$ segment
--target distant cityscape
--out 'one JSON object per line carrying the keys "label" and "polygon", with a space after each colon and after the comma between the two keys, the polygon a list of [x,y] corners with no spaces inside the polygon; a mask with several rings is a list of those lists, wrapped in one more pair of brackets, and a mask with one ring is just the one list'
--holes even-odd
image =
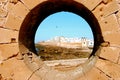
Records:
{"label": "distant cityscape", "polygon": [[[57,36],[53,38],[49,39],[51,40],[42,41],[45,43],[51,43],[57,46],[71,48],[81,48],[79,47],[84,48],[93,48],[94,46],[94,41],[91,39],[87,39],[86,37],[76,38],[78,37],[74,38],[70,38],[62,36]],[[39,43],[41,43],[40,41]]]}

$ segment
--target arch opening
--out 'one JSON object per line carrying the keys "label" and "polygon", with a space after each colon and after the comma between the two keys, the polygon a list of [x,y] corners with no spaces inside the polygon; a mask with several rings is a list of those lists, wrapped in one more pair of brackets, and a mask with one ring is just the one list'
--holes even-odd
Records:
{"label": "arch opening", "polygon": [[94,40],[93,33],[89,25],[83,18],[78,15],[74,14],[75,13],[62,11],[53,14],[44,19],[40,24],[36,32],[35,37],[35,41],[34,39],[35,45],[35,46],[37,53],[40,57],[41,59],[45,61],[52,60],[60,60],[73,59],[77,59],[79,58],[84,59],[88,59],[88,58],[92,52],[94,45]]}
{"label": "arch opening", "polygon": [[[96,53],[99,49],[100,44],[103,42],[104,42],[101,31],[99,24],[93,13],[83,5],[82,4],[72,0],[49,0],[44,2],[43,2],[38,5],[30,11],[24,20],[20,29],[19,36],[19,46],[21,54],[22,54],[25,59],[27,64],[29,63],[31,65],[35,65],[33,64],[32,64],[30,60],[34,60],[32,59],[34,56],[31,58],[32,54],[35,54],[35,56],[38,56],[38,54],[36,50],[36,48],[34,44],[35,40],[35,34],[38,28],[40,23],[42,23],[42,21],[50,15],[55,13],[64,11],[66,12],[70,12],[78,15],[82,17],[90,26],[93,33],[94,39],[94,45],[93,50],[89,57],[89,59],[84,66],[85,66],[87,67],[82,67],[85,71],[91,68],[91,66],[93,66],[95,62],[94,60],[94,56],[98,55]],[[36,70],[34,69],[33,68],[32,66],[32,69],[33,70]],[[37,63],[35,62],[35,64],[39,64]],[[27,58],[25,57],[24,56],[27,56]],[[31,67],[30,65],[29,67]],[[31,59],[28,59],[29,58]],[[91,59],[93,60],[90,60]]]}

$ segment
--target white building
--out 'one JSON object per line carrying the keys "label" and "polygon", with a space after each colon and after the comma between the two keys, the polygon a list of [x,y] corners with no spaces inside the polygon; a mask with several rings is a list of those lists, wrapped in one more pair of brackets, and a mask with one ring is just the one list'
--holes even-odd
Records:
{"label": "white building", "polygon": [[[47,42],[52,42],[56,43],[57,46],[62,46],[67,43],[78,43],[79,45],[79,42],[82,48],[86,48],[91,47],[91,49],[94,45],[94,41],[92,40],[87,39],[86,37],[79,38],[75,37],[77,38],[69,38],[61,36],[59,36],[61,37],[57,36],[51,39],[46,41]],[[64,44],[63,45],[63,43],[64,43]],[[67,46],[67,45],[66,44],[66,46]]]}

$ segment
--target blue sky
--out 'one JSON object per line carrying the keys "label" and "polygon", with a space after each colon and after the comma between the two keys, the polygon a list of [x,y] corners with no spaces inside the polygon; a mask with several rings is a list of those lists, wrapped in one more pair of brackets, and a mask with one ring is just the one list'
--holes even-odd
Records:
{"label": "blue sky", "polygon": [[35,43],[42,41],[45,41],[55,37],[56,36],[62,36],[72,38],[76,37],[80,38],[83,37],[87,37],[89,39],[93,39],[93,34],[89,25],[83,18],[73,13],[67,12],[60,12],[53,14],[44,19],[40,24],[36,32],[35,39]]}

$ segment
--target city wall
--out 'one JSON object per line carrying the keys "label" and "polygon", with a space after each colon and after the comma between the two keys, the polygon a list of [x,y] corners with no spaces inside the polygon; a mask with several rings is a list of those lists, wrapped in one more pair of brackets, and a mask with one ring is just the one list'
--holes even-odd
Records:
{"label": "city wall", "polygon": [[[21,55],[19,44],[19,38],[21,26],[24,21],[25,20],[27,15],[33,8],[47,0],[33,0],[35,1],[27,0],[0,0],[0,80],[120,80],[120,0],[71,0],[69,1],[74,1],[78,3],[81,3],[89,9],[94,15],[97,19],[99,24],[100,24],[100,27],[104,41],[104,43],[101,43],[100,47],[99,45],[100,51],[96,53],[100,54],[98,56],[97,54],[97,59],[95,63],[90,70],[86,72],[79,76],[80,75],[77,75],[79,73],[79,69],[76,69],[76,72],[69,72],[64,73],[60,72],[60,73],[50,69],[50,67],[48,70],[44,69],[45,64],[44,66],[40,63],[43,68],[43,70],[42,68],[44,74],[38,72],[42,77],[39,76],[34,73],[36,73],[38,69],[37,68],[33,68],[36,70],[30,70],[30,68],[26,65],[25,61]],[[73,73],[76,73],[77,76],[76,78],[69,76]],[[58,75],[55,76],[53,75],[54,73],[58,74]],[[70,74],[68,75],[66,77],[66,74]],[[62,75],[59,79],[59,75],[61,76]],[[65,1],[67,0],[63,0],[61,1]],[[34,66],[32,67],[37,67],[35,66]]]}

